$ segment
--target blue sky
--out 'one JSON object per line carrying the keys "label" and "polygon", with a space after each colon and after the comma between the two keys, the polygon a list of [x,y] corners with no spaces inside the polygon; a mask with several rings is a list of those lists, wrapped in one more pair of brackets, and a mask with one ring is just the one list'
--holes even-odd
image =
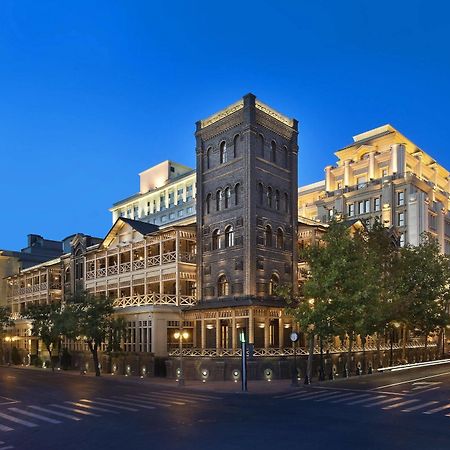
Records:
{"label": "blue sky", "polygon": [[333,151],[351,142],[352,135],[389,122],[450,169],[450,48],[449,10],[445,1],[286,0],[282,1],[119,1],[1,0],[0,11],[0,248],[16,249],[25,246],[27,233],[37,233],[56,240],[76,232],[103,236],[111,226],[110,204],[138,191],[138,172],[168,158],[194,167],[194,122],[252,92],[275,109],[300,120],[299,182],[303,184],[322,179],[324,166],[335,161]]}

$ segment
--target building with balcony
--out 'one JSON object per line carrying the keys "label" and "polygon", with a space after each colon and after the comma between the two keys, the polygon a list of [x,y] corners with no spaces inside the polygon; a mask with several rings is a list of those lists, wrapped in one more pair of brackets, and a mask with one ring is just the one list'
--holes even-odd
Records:
{"label": "building with balcony", "polygon": [[450,253],[450,225],[449,202],[450,189],[449,172],[428,154],[390,125],[385,125],[353,137],[354,142],[335,153],[338,160],[336,164],[325,167],[325,177],[323,181],[298,188],[298,203],[299,215],[325,224],[336,215],[362,219],[369,225],[376,217],[387,227],[396,227],[399,233],[400,245],[419,245],[421,234],[428,232],[438,239],[442,252]]}

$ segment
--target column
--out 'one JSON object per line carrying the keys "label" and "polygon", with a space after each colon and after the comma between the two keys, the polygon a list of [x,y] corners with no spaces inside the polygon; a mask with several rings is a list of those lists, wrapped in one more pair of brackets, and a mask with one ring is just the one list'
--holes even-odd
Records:
{"label": "column", "polygon": [[249,321],[248,338],[248,342],[254,344],[254,317],[253,310],[250,306],[249,311]]}
{"label": "column", "polygon": [[344,187],[346,187],[350,185],[350,160],[345,160],[344,163]]}
{"label": "column", "polygon": [[266,311],[266,314],[264,318],[264,348],[266,348],[266,349],[270,347],[270,320],[268,316],[269,311]]}
{"label": "column", "polygon": [[233,308],[232,313],[232,348],[234,351],[237,347],[237,333],[236,322],[235,311]]}
{"label": "column", "polygon": [[164,288],[162,276],[162,269],[163,251],[163,244],[161,236],[159,236],[159,251],[160,261],[159,274],[160,280],[159,282],[160,286],[160,290],[159,288],[160,295],[163,294],[164,290]]}
{"label": "column", "polygon": [[283,348],[284,346],[284,321],[282,317],[280,317],[279,320],[279,348]]}
{"label": "column", "polygon": [[329,192],[334,190],[331,185],[331,170],[332,166],[329,165],[325,167],[325,191]]}
{"label": "column", "polygon": [[369,181],[375,179],[375,152],[373,151],[369,153],[369,166],[368,177]]}
{"label": "column", "polygon": [[216,321],[216,348],[217,350],[221,348],[222,348],[221,335],[221,324],[219,316],[218,318],[218,313],[215,314],[217,314]]}
{"label": "column", "polygon": [[202,316],[201,321],[201,348],[204,349],[206,348],[206,327],[205,320]]}
{"label": "column", "polygon": [[175,260],[176,280],[176,284],[175,288],[176,298],[177,305],[179,306],[180,287],[179,262],[179,241],[180,237],[179,234],[179,230],[176,230],[175,239]]}

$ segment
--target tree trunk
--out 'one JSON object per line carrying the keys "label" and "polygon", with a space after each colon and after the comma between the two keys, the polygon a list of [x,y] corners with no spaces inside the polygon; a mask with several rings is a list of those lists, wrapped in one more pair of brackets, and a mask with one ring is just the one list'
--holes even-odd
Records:
{"label": "tree trunk", "polygon": [[407,343],[408,329],[407,325],[404,325],[403,330],[402,351],[402,362],[404,363],[408,362],[406,360],[406,347]]}
{"label": "tree trunk", "polygon": [[352,353],[353,341],[354,337],[352,332],[348,337],[349,338],[348,349],[347,355],[346,368],[345,372],[347,376],[350,376],[351,374],[351,361]]}
{"label": "tree trunk", "polygon": [[308,354],[307,367],[305,380],[305,384],[310,384],[311,382],[312,374],[312,370],[314,354],[314,334],[311,333],[309,336],[309,345]]}
{"label": "tree trunk", "polygon": [[99,363],[98,356],[98,347],[96,343],[89,342],[88,345],[90,350],[92,354],[94,366],[95,374],[95,376],[99,377],[100,375]]}
{"label": "tree trunk", "polygon": [[428,333],[425,334],[424,350],[424,354],[425,362],[428,358],[427,357],[427,350],[428,344],[427,339]]}
{"label": "tree trunk", "polygon": [[323,350],[323,340],[321,336],[320,338],[320,360],[319,377],[319,381],[324,381],[325,379],[324,365]]}
{"label": "tree trunk", "polygon": [[444,350],[445,352],[444,345],[444,329],[441,328],[439,332],[438,343],[437,350],[438,348],[438,353],[437,355],[438,359],[444,357]]}
{"label": "tree trunk", "polygon": [[362,375],[366,373],[366,347],[365,349],[366,342],[366,338],[364,335],[361,339],[362,344],[362,348],[363,358],[361,372]]}
{"label": "tree trunk", "polygon": [[49,352],[50,361],[52,372],[54,372],[54,364],[52,356],[51,343],[48,347],[47,345],[48,354]]}

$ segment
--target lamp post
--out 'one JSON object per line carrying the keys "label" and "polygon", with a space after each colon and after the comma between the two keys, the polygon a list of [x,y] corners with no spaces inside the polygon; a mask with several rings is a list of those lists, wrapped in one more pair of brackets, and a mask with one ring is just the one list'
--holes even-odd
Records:
{"label": "lamp post", "polygon": [[5,341],[10,343],[9,355],[8,360],[8,365],[11,365],[12,361],[12,341],[13,341],[11,336],[6,336],[5,339]]}
{"label": "lamp post", "polygon": [[182,352],[183,348],[183,339],[186,340],[189,338],[189,333],[181,328],[180,329],[180,330],[175,332],[173,337],[179,341],[179,350],[180,356],[179,361],[180,365],[179,369],[180,373],[178,380],[179,386],[184,386],[185,383],[183,365],[183,356]]}

